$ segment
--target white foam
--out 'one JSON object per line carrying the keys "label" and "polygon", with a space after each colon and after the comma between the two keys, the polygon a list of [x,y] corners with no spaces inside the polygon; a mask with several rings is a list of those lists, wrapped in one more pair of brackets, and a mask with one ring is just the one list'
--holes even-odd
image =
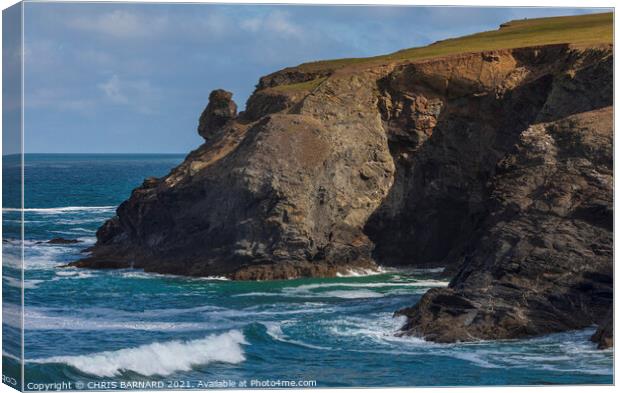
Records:
{"label": "white foam", "polygon": [[323,292],[320,292],[315,295],[320,296],[333,297],[340,298],[349,299],[368,298],[372,298],[383,297],[384,295],[380,293],[369,290],[361,289],[363,290],[339,290]]}
{"label": "white foam", "polygon": [[37,363],[65,363],[86,373],[102,377],[111,377],[120,375],[123,371],[132,371],[145,376],[158,375],[164,376],[181,371],[190,371],[192,367],[217,362],[236,364],[243,362],[245,358],[242,344],[248,344],[240,331],[235,330],[217,335],[211,335],[202,339],[187,341],[181,341],[157,342],[137,347],[77,356],[58,356],[30,361]]}
{"label": "white foam", "polygon": [[56,277],[52,277],[51,281],[55,281],[69,279],[80,279],[91,278],[97,276],[91,271],[85,271],[69,270],[69,268],[62,268],[68,270],[60,270],[55,272]]}
{"label": "white foam", "polygon": [[328,331],[333,335],[347,337],[351,337],[358,341],[361,338],[366,338],[384,345],[398,344],[399,349],[404,344],[426,345],[430,344],[421,339],[413,337],[398,337],[395,334],[405,322],[405,316],[393,317],[393,313],[382,313],[374,316],[362,317],[346,317],[333,321],[324,321]]}
{"label": "white foam", "polygon": [[359,290],[338,290],[319,292],[313,292],[306,290],[298,290],[295,288],[284,288],[282,292],[255,292],[243,293],[232,295],[234,297],[260,297],[281,296],[285,296],[291,298],[315,298],[330,297],[347,299],[366,298],[373,298],[382,297],[385,295],[374,291],[361,289]]}
{"label": "white foam", "polygon": [[416,280],[418,281],[404,282],[390,282],[368,283],[354,283],[356,282],[349,283],[345,282],[333,283],[327,283],[307,284],[292,288],[296,290],[309,290],[322,288],[341,287],[368,288],[397,287],[444,287],[448,285],[449,281],[429,280]]}
{"label": "white foam", "polygon": [[[109,319],[113,312],[107,315],[89,315],[85,312],[83,316],[78,316],[74,314],[67,315],[52,309],[33,307],[27,307],[24,311],[25,330],[58,330],[91,331],[128,330],[149,331],[202,331],[209,329],[231,328],[240,325],[225,321],[218,323],[161,321],[153,320],[137,320],[133,319],[117,320]],[[21,328],[21,307],[15,305],[5,304],[3,308],[3,322],[15,328]]]}
{"label": "white foam", "polygon": [[17,329],[21,329],[22,315],[23,308],[19,305],[14,304],[4,301],[2,305],[2,323]]}
{"label": "white foam", "polygon": [[[30,270],[41,270],[54,269],[68,255],[72,255],[76,253],[76,249],[65,245],[53,245],[45,243],[40,243],[36,241],[24,241],[24,248],[25,253],[23,261],[23,268]],[[21,246],[17,245],[5,245],[6,248],[3,253],[3,265],[11,268],[18,269],[22,269]],[[84,246],[81,242],[79,245]]]}
{"label": "white foam", "polygon": [[10,250],[4,244],[3,248],[2,259],[2,263],[3,267],[7,267],[20,270],[22,269],[22,260],[21,256],[15,253],[14,251],[19,251],[18,249]]}
{"label": "white foam", "polygon": [[348,270],[344,273],[337,273],[336,276],[339,277],[362,277],[382,274],[386,273],[386,270],[380,267],[379,268],[373,269],[365,269],[361,268],[355,269],[350,269]]}
{"label": "white foam", "polygon": [[261,323],[266,327],[267,334],[275,340],[281,342],[288,343],[312,349],[325,350],[331,350],[331,347],[327,347],[317,346],[303,342],[302,341],[289,339],[282,331],[281,324],[274,322],[265,322]]}
{"label": "white foam", "polygon": [[3,278],[7,285],[17,288],[33,289],[38,287],[38,283],[39,284],[45,281],[43,280],[34,280],[36,279],[22,281],[21,279],[17,279],[9,276],[4,275]]}
{"label": "white foam", "polygon": [[442,273],[445,269],[445,267],[438,267],[434,268],[404,268],[398,271],[405,273],[414,274],[433,274]]}
{"label": "white foam", "polygon": [[282,292],[248,292],[244,293],[241,293],[232,295],[232,297],[256,297],[261,296],[259,297],[268,296],[282,296]]}
{"label": "white foam", "polygon": [[80,273],[76,270],[71,270],[68,268],[64,268],[68,270],[60,270],[55,272],[56,275],[62,277],[67,277],[76,276]]}
{"label": "white foam", "polygon": [[22,210],[25,212],[31,212],[47,214],[55,214],[74,211],[101,211],[112,210],[116,209],[116,206],[68,206],[66,207],[44,208],[3,208],[3,212],[21,212]]}
{"label": "white foam", "polygon": [[[405,293],[405,288],[419,288],[423,292],[415,291],[414,293],[424,293],[428,287],[444,287],[448,285],[448,281],[428,280],[420,280],[418,281],[394,282],[380,282],[368,283],[346,282],[306,284],[293,287],[285,287],[281,291],[273,292],[250,292],[231,295],[234,297],[259,297],[280,296],[304,298],[327,297],[347,298],[351,299],[356,298],[373,298],[385,296],[385,294],[370,290],[368,288],[378,289],[383,288],[396,288],[389,293],[403,294],[412,292],[408,289]],[[326,288],[341,288],[341,289],[326,291],[312,291],[318,289],[323,289]],[[346,289],[348,288],[356,288],[356,290]]]}
{"label": "white foam", "polygon": [[98,218],[73,218],[69,219],[59,219],[53,220],[54,224],[67,225],[93,224],[94,223],[102,223],[106,219]]}
{"label": "white foam", "polygon": [[9,353],[3,350],[2,352],[2,356],[5,357],[9,358],[21,363],[21,359],[20,357]]}
{"label": "white foam", "polygon": [[165,274],[145,272],[141,270],[132,270],[130,271],[121,271],[120,275],[125,278],[145,279],[166,278],[170,278],[189,281],[228,281],[231,279],[221,276],[193,277],[181,276],[179,275]]}
{"label": "white foam", "polygon": [[450,351],[452,352],[442,353],[443,354],[455,358],[473,363],[480,367],[485,368],[500,368],[501,366],[484,358],[489,356],[483,352],[466,352]]}
{"label": "white foam", "polygon": [[[84,233],[88,233],[90,234],[94,232],[92,229],[83,228],[79,227],[73,227],[65,231],[58,230],[52,231],[53,233],[66,234],[73,235],[77,232]],[[95,239],[97,238],[93,238],[91,239]]]}

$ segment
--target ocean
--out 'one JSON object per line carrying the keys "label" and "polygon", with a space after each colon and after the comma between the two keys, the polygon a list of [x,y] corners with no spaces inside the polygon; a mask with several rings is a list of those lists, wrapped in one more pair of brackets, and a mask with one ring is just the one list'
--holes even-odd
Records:
{"label": "ocean", "polygon": [[[138,388],[188,388],[221,387],[246,383],[248,387],[344,387],[587,384],[613,384],[613,350],[598,351],[589,339],[595,327],[523,340],[491,341],[437,345],[418,338],[395,336],[404,320],[392,317],[395,310],[414,305],[429,288],[448,285],[438,270],[394,269],[367,276],[354,271],[350,276],[328,279],[303,279],[283,281],[235,282],[216,277],[196,279],[145,273],[137,269],[98,271],[58,267],[81,257],[83,249],[94,244],[97,227],[115,214],[115,208],[148,176],[162,176],[183,159],[183,155],[61,155],[33,154],[25,156],[25,336],[25,389],[33,390],[45,383],[71,383],[69,389]],[[11,376],[19,368],[20,296],[19,220],[20,210],[3,208],[3,330],[4,334],[3,373]],[[20,177],[18,163],[4,157],[4,206],[16,206],[16,193],[6,185]],[[44,243],[57,237],[81,240],[78,244],[58,245]]]}

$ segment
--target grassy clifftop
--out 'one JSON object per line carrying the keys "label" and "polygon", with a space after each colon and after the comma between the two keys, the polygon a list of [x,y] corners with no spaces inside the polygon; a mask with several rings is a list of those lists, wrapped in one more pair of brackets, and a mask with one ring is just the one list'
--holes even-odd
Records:
{"label": "grassy clifftop", "polygon": [[408,60],[419,60],[462,53],[533,46],[565,43],[583,45],[613,42],[613,13],[601,13],[597,14],[517,20],[502,24],[498,30],[479,33],[467,36],[439,41],[427,46],[402,50],[388,55],[364,58],[351,58],[305,63],[295,68],[301,71],[312,71],[328,69],[337,69],[351,65],[372,62],[386,62]]}

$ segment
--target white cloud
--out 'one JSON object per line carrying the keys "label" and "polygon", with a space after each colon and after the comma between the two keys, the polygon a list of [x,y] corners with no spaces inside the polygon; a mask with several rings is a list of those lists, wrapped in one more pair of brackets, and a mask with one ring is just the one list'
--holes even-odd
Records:
{"label": "white cloud", "polygon": [[121,80],[117,74],[113,74],[108,80],[97,85],[100,91],[103,93],[104,99],[113,104],[124,105],[129,107],[142,113],[151,113],[153,109],[160,101],[162,97],[161,90],[153,85],[147,80]]}
{"label": "white cloud", "polygon": [[225,14],[217,12],[213,12],[202,18],[191,21],[189,25],[184,26],[184,31],[190,30],[190,34],[194,26],[198,28],[193,30],[201,36],[203,34],[213,34],[217,35],[228,34],[233,27],[229,16]]}
{"label": "white cloud", "polygon": [[284,34],[289,36],[300,37],[303,33],[303,29],[291,21],[289,16],[287,13],[279,11],[274,11],[265,15],[243,19],[239,24],[241,28],[252,33],[265,32]]}
{"label": "white cloud", "polygon": [[68,25],[76,29],[97,33],[115,38],[140,38],[158,35],[163,32],[168,28],[168,20],[166,16],[153,16],[142,13],[139,14],[120,10],[113,11],[91,16],[91,17],[83,15],[68,21]]}
{"label": "white cloud", "polygon": [[105,95],[111,102],[120,104],[124,104],[129,101],[127,97],[121,92],[121,88],[120,81],[117,75],[115,74],[107,81],[98,85],[99,89],[103,91]]}
{"label": "white cloud", "polygon": [[263,23],[263,19],[259,17],[256,17],[252,18],[248,18],[240,21],[240,27],[245,30],[252,32],[256,32],[262,27]]}

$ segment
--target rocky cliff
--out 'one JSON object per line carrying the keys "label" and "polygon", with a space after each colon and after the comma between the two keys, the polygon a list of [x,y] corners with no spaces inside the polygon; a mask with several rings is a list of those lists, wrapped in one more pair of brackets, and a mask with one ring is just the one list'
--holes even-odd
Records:
{"label": "rocky cliff", "polygon": [[278,81],[290,82],[286,74],[262,78],[260,87],[248,102],[246,111],[236,115],[236,106],[227,92],[217,90],[211,94],[209,104],[200,118],[199,132],[207,141],[166,177],[148,180],[133,192],[131,198],[119,206],[116,217],[106,223],[97,233],[98,241],[89,257],[76,263],[77,266],[100,268],[133,266],[156,272],[192,275],[225,275],[238,279],[279,279],[303,276],[333,276],[351,269],[376,267],[371,255],[372,243],[362,229],[369,216],[382,202],[393,182],[394,166],[377,103],[378,91],[376,80],[386,71],[368,70],[361,73],[345,72],[322,79],[310,91],[288,86],[281,88]]}
{"label": "rocky cliff", "polygon": [[94,268],[136,267],[154,272],[201,276],[224,275],[234,279],[278,279],[308,276],[332,276],[353,269],[371,269],[381,265],[445,266],[453,278],[448,288],[431,289],[416,306],[399,312],[409,318],[402,332],[440,341],[519,337],[583,327],[602,322],[612,304],[613,162],[612,145],[613,61],[611,44],[558,44],[457,54],[416,60],[354,62],[336,67],[299,67],[286,69],[262,78],[241,114],[229,92],[213,91],[197,128],[206,141],[163,179],[147,179],[100,229],[90,255],[73,265]]}
{"label": "rocky cliff", "polygon": [[[603,48],[551,53],[547,61],[538,51],[538,59],[528,71],[529,75],[508,91],[502,89],[513,80],[510,76],[494,90],[491,101],[501,100],[499,107],[487,106],[481,115],[476,107],[476,120],[449,127],[451,144],[430,142],[433,159],[423,161],[425,166],[442,158],[441,151],[451,148],[448,158],[458,160],[440,164],[441,169],[451,173],[423,181],[412,191],[449,187],[432,198],[427,194],[418,203],[415,198],[404,198],[405,203],[416,203],[426,211],[442,213],[441,206],[452,206],[457,209],[448,220],[455,226],[442,243],[441,226],[437,230],[438,251],[448,256],[442,260],[456,273],[448,287],[429,291],[414,308],[399,311],[409,318],[404,332],[443,342],[496,338],[510,338],[580,328],[604,321],[613,296],[613,160],[612,65],[612,55]],[[505,120],[506,124],[495,124],[489,116]],[[442,200],[436,207],[430,206],[436,198]],[[446,195],[457,203],[445,202]],[[439,123],[435,128],[434,135],[441,130]]]}

